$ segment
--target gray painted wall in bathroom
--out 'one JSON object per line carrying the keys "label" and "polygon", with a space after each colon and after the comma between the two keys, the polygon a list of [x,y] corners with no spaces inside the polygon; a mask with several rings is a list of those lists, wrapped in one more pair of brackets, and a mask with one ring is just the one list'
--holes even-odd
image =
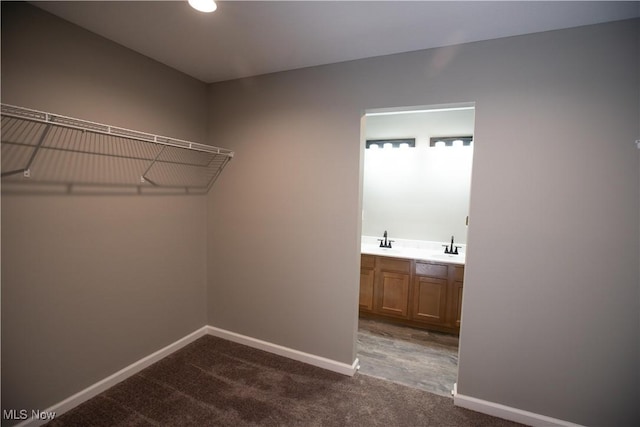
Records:
{"label": "gray painted wall in bathroom", "polygon": [[[43,409],[66,398],[203,326],[206,320],[205,300],[206,198],[202,196],[42,196],[2,194],[2,409]],[[198,141],[206,140],[206,85],[24,3],[2,2],[2,102],[144,131]]]}
{"label": "gray painted wall in bathroom", "polygon": [[639,131],[638,20],[509,38],[335,64],[210,85],[210,133],[215,144],[235,149],[236,157],[209,198],[208,267],[208,320],[212,325],[350,364],[355,356],[360,217],[359,190],[361,145],[359,120],[364,109],[463,102],[476,102],[475,148],[459,369],[458,391],[465,395],[584,425],[631,425],[640,422],[637,402],[640,398],[639,197],[639,155],[634,143]]}
{"label": "gray painted wall in bathroom", "polygon": [[468,215],[473,147],[429,147],[431,137],[473,135],[475,111],[467,110],[366,116],[366,139],[390,139],[402,137],[415,137],[416,147],[407,149],[364,149],[362,228],[362,236],[381,236],[386,229],[390,239],[403,239],[447,242],[454,236],[456,244],[466,244],[467,232],[466,219]]}

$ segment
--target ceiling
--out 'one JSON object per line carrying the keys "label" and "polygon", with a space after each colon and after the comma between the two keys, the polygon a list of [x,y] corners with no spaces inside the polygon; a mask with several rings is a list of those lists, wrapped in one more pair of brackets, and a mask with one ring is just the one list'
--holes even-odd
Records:
{"label": "ceiling", "polygon": [[299,1],[218,1],[218,10],[210,15],[195,11],[184,1],[140,1],[130,2],[108,1],[80,1],[64,2],[31,2],[37,6],[75,24],[205,82],[214,82],[293,69],[462,43],[640,17],[640,2],[508,1],[491,2],[477,1]]}

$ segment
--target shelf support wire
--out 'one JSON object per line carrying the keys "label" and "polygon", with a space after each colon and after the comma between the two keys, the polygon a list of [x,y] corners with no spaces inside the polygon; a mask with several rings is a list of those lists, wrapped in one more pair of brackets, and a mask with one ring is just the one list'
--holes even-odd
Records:
{"label": "shelf support wire", "polygon": [[151,162],[147,168],[142,174],[141,177],[141,181],[142,183],[146,181],[147,182],[151,183],[153,186],[157,186],[157,184],[146,176],[147,174],[165,150],[167,146],[163,145],[161,149]]}
{"label": "shelf support wire", "polygon": [[217,170],[214,175],[209,182],[208,187],[207,185],[207,190],[208,192],[220,175],[222,171],[225,167],[232,157],[230,156],[225,156],[221,165]]}

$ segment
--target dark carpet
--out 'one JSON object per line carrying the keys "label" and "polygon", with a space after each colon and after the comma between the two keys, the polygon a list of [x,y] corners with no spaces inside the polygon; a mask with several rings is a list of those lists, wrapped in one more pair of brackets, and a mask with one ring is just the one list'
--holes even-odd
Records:
{"label": "dark carpet", "polygon": [[452,399],[364,375],[349,377],[214,337],[205,336],[50,422],[49,426],[318,426],[517,426],[517,424],[453,406]]}

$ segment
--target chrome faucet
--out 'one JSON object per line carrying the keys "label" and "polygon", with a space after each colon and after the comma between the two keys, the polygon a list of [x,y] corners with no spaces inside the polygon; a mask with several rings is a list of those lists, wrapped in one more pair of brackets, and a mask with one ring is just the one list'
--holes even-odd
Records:
{"label": "chrome faucet", "polygon": [[445,247],[444,253],[446,254],[457,255],[459,254],[458,249],[461,247],[459,246],[454,246],[454,236],[452,236],[451,239],[451,244],[450,246],[446,245],[441,245]]}
{"label": "chrome faucet", "polygon": [[380,240],[380,246],[378,247],[385,248],[392,248],[391,242],[392,244],[393,240],[388,240],[387,237],[388,235],[386,230],[385,230],[383,235],[384,239],[378,239],[379,242]]}

